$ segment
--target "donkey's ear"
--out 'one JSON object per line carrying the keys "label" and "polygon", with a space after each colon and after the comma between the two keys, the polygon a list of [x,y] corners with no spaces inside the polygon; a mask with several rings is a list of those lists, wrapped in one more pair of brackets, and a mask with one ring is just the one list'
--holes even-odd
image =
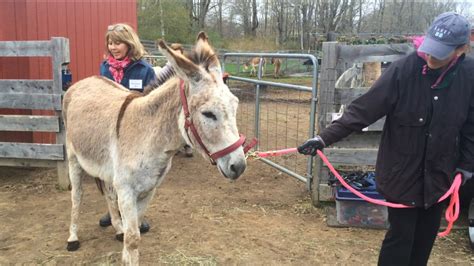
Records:
{"label": "donkey's ear", "polygon": [[221,74],[221,67],[218,58],[216,54],[210,45],[208,41],[208,37],[206,33],[202,31],[198,34],[195,48],[195,52],[198,58],[200,58],[199,62],[204,62],[204,67],[210,72],[215,72]]}
{"label": "donkey's ear", "polygon": [[160,52],[164,54],[173,67],[177,74],[181,78],[197,82],[202,79],[202,75],[200,72],[200,68],[190,60],[187,58],[179,51],[174,50],[170,47],[162,40],[158,41],[158,45]]}
{"label": "donkey's ear", "polygon": [[207,34],[203,31],[199,32],[197,36],[196,41],[203,40],[203,41],[208,42],[208,38]]}

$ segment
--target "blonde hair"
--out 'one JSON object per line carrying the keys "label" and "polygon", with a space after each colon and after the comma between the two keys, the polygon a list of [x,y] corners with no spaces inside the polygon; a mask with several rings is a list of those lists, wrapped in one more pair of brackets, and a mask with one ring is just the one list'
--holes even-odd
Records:
{"label": "blonde hair", "polygon": [[127,56],[133,61],[136,61],[141,59],[146,53],[144,48],[140,41],[138,36],[131,26],[127,24],[123,23],[118,23],[109,26],[105,35],[105,46],[106,54],[109,55],[110,53],[108,46],[109,41],[115,42],[126,43],[129,49]]}

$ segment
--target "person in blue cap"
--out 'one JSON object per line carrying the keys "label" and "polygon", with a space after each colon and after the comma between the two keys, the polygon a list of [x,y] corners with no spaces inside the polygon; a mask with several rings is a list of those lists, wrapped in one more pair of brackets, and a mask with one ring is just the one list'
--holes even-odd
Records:
{"label": "person in blue cap", "polygon": [[449,189],[455,174],[462,173],[464,182],[472,177],[474,170],[474,60],[465,55],[469,50],[471,26],[466,18],[454,12],[446,12],[435,18],[418,50],[391,64],[367,93],[354,100],[345,110],[341,118],[333,122],[316,137],[308,140],[297,148],[300,153],[314,156],[316,152],[340,140],[355,131],[360,131],[384,116],[386,120],[383,130],[376,163],[376,181],[377,189],[388,201],[413,206],[405,209],[388,208],[388,217],[390,225],[383,241],[379,256],[378,265],[426,265],[440,226],[441,217],[445,204],[436,202]]}

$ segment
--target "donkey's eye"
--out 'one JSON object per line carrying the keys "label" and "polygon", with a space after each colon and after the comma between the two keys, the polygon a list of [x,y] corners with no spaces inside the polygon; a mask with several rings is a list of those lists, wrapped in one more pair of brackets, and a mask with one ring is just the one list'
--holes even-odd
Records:
{"label": "donkey's eye", "polygon": [[203,115],[208,118],[215,120],[217,120],[217,118],[214,113],[210,112],[209,112],[205,111],[207,112],[202,112]]}

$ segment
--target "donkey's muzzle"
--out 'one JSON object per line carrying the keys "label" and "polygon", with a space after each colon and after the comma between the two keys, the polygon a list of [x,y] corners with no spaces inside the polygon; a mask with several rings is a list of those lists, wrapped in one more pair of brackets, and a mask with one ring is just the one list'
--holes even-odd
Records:
{"label": "donkey's muzzle", "polygon": [[246,168],[246,164],[245,161],[239,163],[231,164],[229,168],[230,168],[230,176],[227,176],[231,179],[236,179],[244,172]]}

